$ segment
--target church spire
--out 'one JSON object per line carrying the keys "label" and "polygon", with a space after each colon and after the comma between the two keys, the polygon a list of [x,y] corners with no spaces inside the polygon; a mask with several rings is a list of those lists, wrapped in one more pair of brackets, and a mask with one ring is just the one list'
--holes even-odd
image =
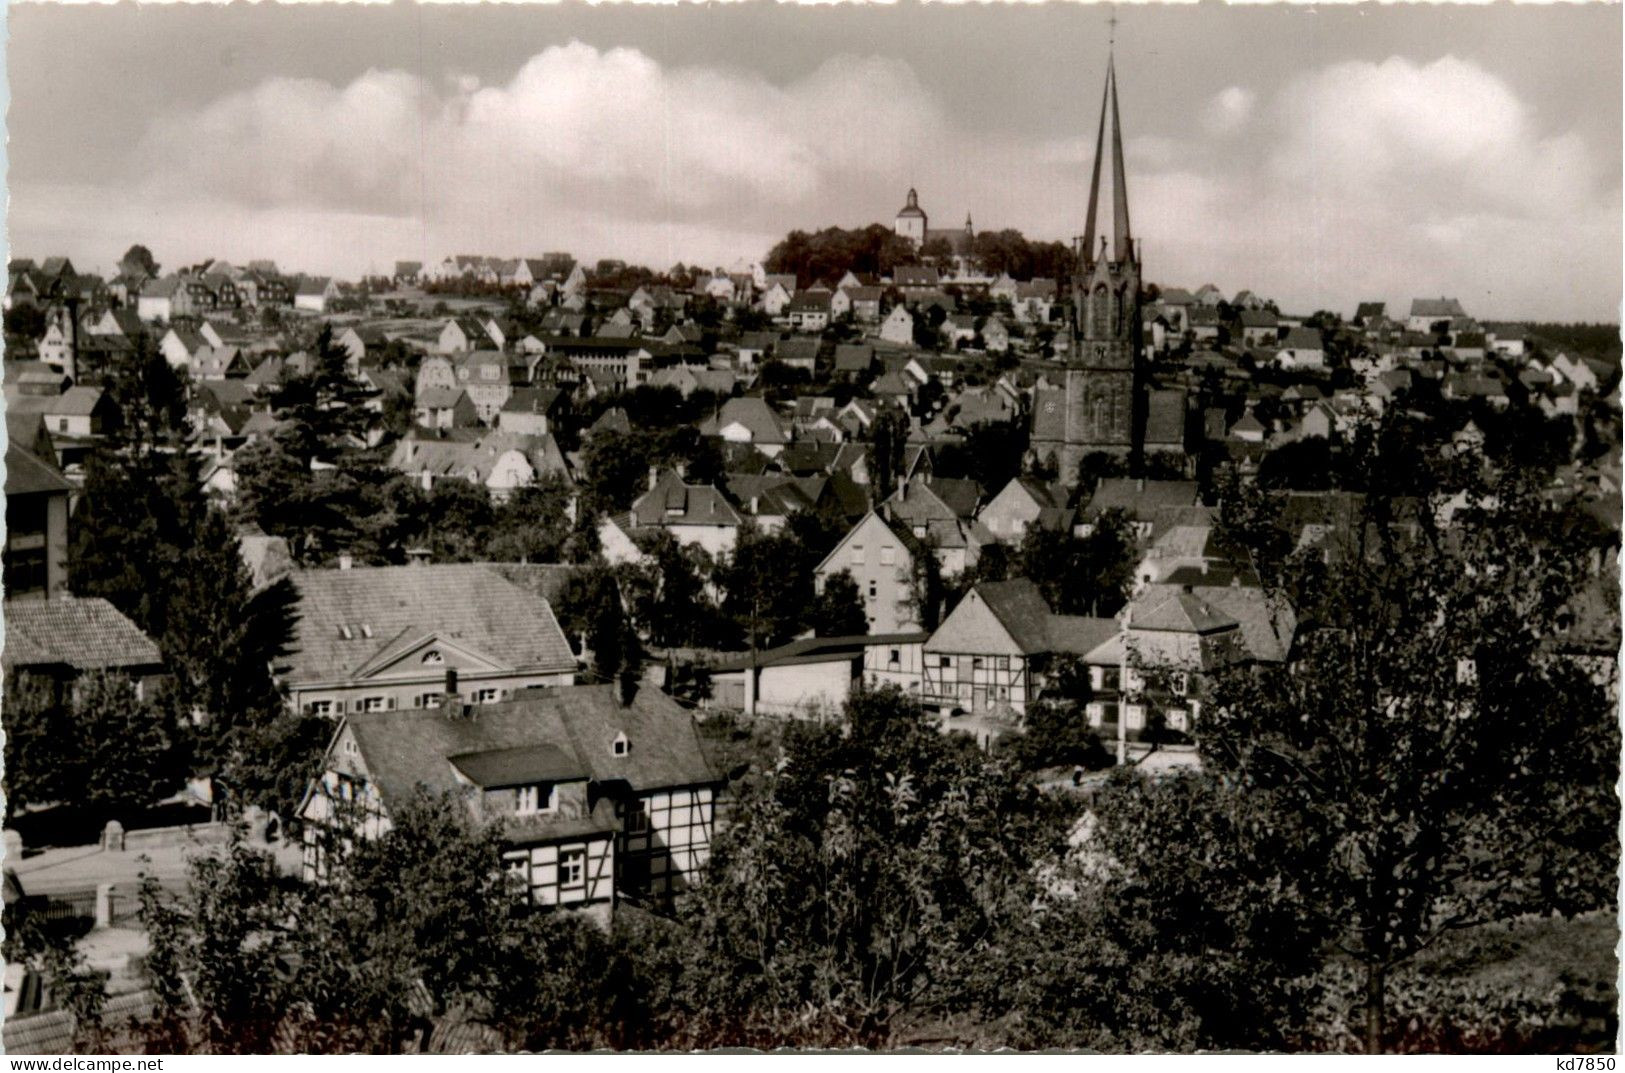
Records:
{"label": "church spire", "polygon": [[1108,112],[1110,116],[1113,194],[1113,259],[1120,262],[1134,257],[1130,225],[1114,56],[1109,59],[1107,76],[1104,87],[1091,180],[1082,253],[1087,262],[1093,262],[1098,255],[1095,247],[1101,174],[1104,155]]}

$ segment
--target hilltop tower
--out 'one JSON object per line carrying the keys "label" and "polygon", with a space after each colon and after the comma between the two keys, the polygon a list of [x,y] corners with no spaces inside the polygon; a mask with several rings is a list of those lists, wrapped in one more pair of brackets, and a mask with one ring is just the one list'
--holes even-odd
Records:
{"label": "hilltop tower", "polygon": [[921,246],[926,240],[926,235],[928,220],[927,214],[919,206],[917,191],[911,187],[908,192],[905,206],[897,214],[894,224],[894,232],[899,236],[910,239]]}
{"label": "hilltop tower", "polygon": [[[1141,341],[1141,295],[1143,268],[1131,231],[1114,59],[1109,61],[1103,94],[1084,233],[1078,249],[1069,302],[1070,347],[1065,364],[1063,387],[1035,401],[1033,447],[1042,456],[1053,454],[1060,478],[1069,484],[1076,480],[1079,461],[1090,452],[1106,452],[1137,460],[1144,444],[1146,390]],[[1106,155],[1109,118],[1112,194],[1111,238],[1097,234],[1103,160]]]}

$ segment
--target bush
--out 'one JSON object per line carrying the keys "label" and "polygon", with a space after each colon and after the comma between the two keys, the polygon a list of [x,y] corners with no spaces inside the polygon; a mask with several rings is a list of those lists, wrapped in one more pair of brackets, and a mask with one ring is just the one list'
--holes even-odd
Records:
{"label": "bush", "polygon": [[1089,770],[1102,769],[1111,765],[1113,758],[1095,729],[1091,728],[1077,705],[1069,702],[1041,701],[1028,706],[1024,731],[999,740],[1001,745],[1022,768],[1029,771],[1061,765],[1081,766]]}

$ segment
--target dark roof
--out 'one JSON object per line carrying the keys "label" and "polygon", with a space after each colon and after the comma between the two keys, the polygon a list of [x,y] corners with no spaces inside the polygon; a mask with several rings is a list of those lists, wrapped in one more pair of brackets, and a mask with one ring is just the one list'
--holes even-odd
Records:
{"label": "dark roof", "polygon": [[1239,623],[1233,618],[1190,593],[1179,591],[1171,593],[1163,591],[1144,594],[1132,603],[1128,610],[1127,624],[1130,628],[1144,630],[1207,633],[1238,627]]}
{"label": "dark roof", "polygon": [[[440,708],[352,714],[346,717],[368,771],[387,804],[407,800],[419,786],[434,792],[460,790],[451,762],[453,758],[493,778],[506,778],[524,766],[541,766],[547,755],[537,750],[543,746],[575,761],[569,766],[578,777],[626,783],[636,792],[717,782],[717,777],[704,752],[690,715],[664,694],[652,688],[638,688],[627,706],[618,702],[615,685],[592,685],[523,690],[508,701],[477,706],[468,717],[454,717]],[[624,755],[615,756],[612,746],[618,734],[625,734],[630,747]],[[506,760],[495,754],[518,752]]]}
{"label": "dark roof", "polygon": [[[297,641],[288,660],[292,682],[346,681],[387,655],[431,637],[468,648],[504,667],[573,672],[577,663],[549,604],[477,563],[295,571],[291,576],[299,594]],[[344,628],[353,635],[348,641],[342,636]]]}
{"label": "dark roof", "polygon": [[448,758],[449,762],[475,785],[484,788],[492,788],[523,785],[532,783],[580,780],[589,776],[585,766],[572,752],[552,743],[459,754]]}
{"label": "dark roof", "polygon": [[5,632],[4,665],[10,667],[61,665],[85,671],[113,668],[150,667],[162,664],[159,649],[139,628],[103,598],[62,596],[44,600],[6,600],[4,607]]}
{"label": "dark roof", "polygon": [[980,594],[985,604],[1024,652],[1035,653],[1047,651],[1050,643],[1048,624],[1052,612],[1035,583],[1028,578],[1017,578],[1008,581],[979,583],[973,590]]}
{"label": "dark roof", "polygon": [[5,460],[6,469],[5,494],[11,496],[34,494],[66,493],[72,490],[72,486],[53,464],[48,463],[8,438]]}
{"label": "dark roof", "polygon": [[1175,388],[1149,391],[1145,442],[1149,444],[1170,444],[1183,445],[1185,432],[1186,408],[1186,395],[1183,390]]}
{"label": "dark roof", "polygon": [[925,631],[902,633],[801,638],[773,649],[757,652],[753,657],[749,652],[731,655],[711,668],[714,672],[725,673],[744,670],[752,666],[765,667],[837,662],[860,659],[866,647],[900,644],[922,644],[930,635]]}
{"label": "dark roof", "polygon": [[1098,618],[1086,616],[1050,615],[1047,624],[1050,652],[1073,654],[1083,656],[1117,635],[1120,626],[1114,618]]}
{"label": "dark roof", "polygon": [[1135,478],[1103,478],[1088,503],[1088,515],[1093,516],[1109,509],[1120,509],[1135,517],[1150,520],[1152,513],[1159,507],[1195,505],[1198,500],[1198,484],[1193,481],[1178,481]]}

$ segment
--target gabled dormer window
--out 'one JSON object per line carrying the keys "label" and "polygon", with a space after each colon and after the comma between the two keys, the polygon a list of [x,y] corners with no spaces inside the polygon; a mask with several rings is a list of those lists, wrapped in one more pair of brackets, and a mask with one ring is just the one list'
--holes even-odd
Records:
{"label": "gabled dormer window", "polygon": [[628,755],[630,750],[630,743],[625,733],[621,732],[616,737],[612,743],[612,754],[618,757]]}

